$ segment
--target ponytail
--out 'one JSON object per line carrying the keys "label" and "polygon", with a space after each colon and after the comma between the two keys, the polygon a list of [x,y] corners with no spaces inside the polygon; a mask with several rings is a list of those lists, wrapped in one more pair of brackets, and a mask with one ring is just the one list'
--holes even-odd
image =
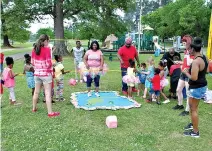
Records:
{"label": "ponytail", "polygon": [[34,50],[36,54],[36,55],[40,55],[41,49],[41,47],[44,47],[44,42],[45,40],[49,40],[49,39],[48,35],[44,34],[45,35],[41,35],[38,40],[36,44],[34,44]]}

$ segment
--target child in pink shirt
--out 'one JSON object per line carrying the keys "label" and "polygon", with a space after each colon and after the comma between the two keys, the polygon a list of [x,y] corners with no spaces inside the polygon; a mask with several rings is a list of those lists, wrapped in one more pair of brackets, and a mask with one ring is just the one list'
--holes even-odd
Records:
{"label": "child in pink shirt", "polygon": [[14,72],[12,70],[14,62],[13,58],[11,57],[7,57],[6,59],[6,63],[7,67],[5,68],[3,72],[3,76],[4,86],[9,89],[9,96],[10,104],[13,105],[18,105],[21,104],[16,102],[16,101],[14,89],[15,85],[15,77],[19,74],[14,74]]}

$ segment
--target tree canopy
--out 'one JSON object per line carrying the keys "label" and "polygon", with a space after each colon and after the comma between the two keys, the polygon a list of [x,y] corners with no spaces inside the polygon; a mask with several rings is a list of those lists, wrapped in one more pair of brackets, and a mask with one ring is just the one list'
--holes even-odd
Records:
{"label": "tree canopy", "polygon": [[164,38],[165,37],[173,37],[173,36],[189,34],[193,36],[198,36],[202,37],[206,40],[207,40],[209,27],[210,15],[211,11],[210,6],[211,4],[207,3],[206,4],[204,0],[191,0],[187,1],[183,0],[178,0],[175,2],[169,3],[169,4],[161,8],[157,9],[157,10],[142,17],[142,24],[147,24],[151,26],[154,30],[155,34],[156,34]]}

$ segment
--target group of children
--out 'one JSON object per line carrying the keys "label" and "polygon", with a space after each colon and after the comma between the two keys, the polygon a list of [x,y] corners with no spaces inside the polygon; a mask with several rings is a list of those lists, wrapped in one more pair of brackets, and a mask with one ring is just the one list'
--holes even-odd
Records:
{"label": "group of children", "polygon": [[145,99],[147,98],[147,94],[149,93],[149,97],[146,102],[150,102],[154,101],[158,104],[162,104],[160,102],[160,97],[158,96],[162,95],[165,101],[162,103],[168,103],[170,102],[168,98],[164,93],[164,89],[169,83],[167,78],[166,78],[168,73],[167,72],[167,67],[166,60],[161,60],[158,65],[159,66],[154,66],[154,60],[151,56],[147,61],[148,64],[143,63],[140,64],[140,68],[138,69],[136,69],[134,61],[130,59],[129,61],[130,65],[127,70],[127,75],[123,77],[123,82],[127,83],[128,87],[128,97],[131,98],[132,98],[132,88],[136,86],[137,84],[138,88],[138,93],[137,95],[139,96],[141,91],[143,91],[143,98]]}
{"label": "group of children", "polygon": [[[15,91],[14,92],[15,84],[15,77],[19,75],[14,73],[13,70],[14,61],[12,57],[6,57],[5,62],[6,60],[6,67],[3,69],[1,69],[1,97],[3,93],[3,86],[9,90],[9,96],[10,104],[13,105],[20,105],[21,103],[16,102]],[[54,63],[53,68],[53,76],[54,78],[52,82],[52,102],[54,103],[53,97],[54,95],[54,79],[55,81],[57,86],[56,93],[56,101],[63,101],[65,100],[63,96],[64,79],[63,75],[69,72],[69,71],[64,72],[64,67],[62,63],[63,60],[61,55],[55,55],[55,59],[56,63]],[[32,89],[32,96],[33,96],[35,88],[34,73],[34,69],[31,63],[31,56],[28,54],[24,54],[25,62],[23,74],[26,75],[27,84],[28,88]],[[1,66],[2,68],[3,66],[3,60]],[[2,56],[1,61],[3,58]]]}

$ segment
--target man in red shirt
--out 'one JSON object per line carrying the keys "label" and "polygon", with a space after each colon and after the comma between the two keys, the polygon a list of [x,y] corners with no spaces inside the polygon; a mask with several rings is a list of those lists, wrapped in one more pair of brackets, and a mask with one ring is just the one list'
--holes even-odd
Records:
{"label": "man in red shirt", "polygon": [[[125,45],[121,47],[118,51],[118,54],[117,54],[121,64],[121,73],[122,77],[126,75],[127,71],[127,69],[129,66],[129,60],[132,59],[132,60],[136,59],[138,66],[140,66],[138,55],[138,54],[135,47],[133,46],[132,45],[132,39],[130,37],[125,39]],[[122,91],[124,95],[127,95],[127,91],[128,87],[127,84],[122,81]],[[133,89],[134,93],[136,91],[135,88]]]}

